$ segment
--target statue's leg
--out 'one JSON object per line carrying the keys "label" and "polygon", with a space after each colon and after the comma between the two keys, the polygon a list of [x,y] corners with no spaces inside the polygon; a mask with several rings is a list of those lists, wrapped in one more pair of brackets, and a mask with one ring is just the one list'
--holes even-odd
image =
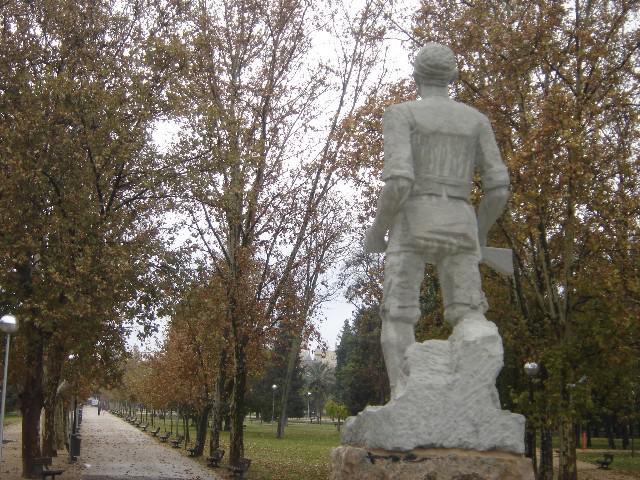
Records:
{"label": "statue's leg", "polygon": [[406,374],[403,370],[404,359],[407,348],[415,342],[414,327],[420,316],[419,301],[419,293],[424,273],[425,262],[420,254],[409,252],[388,253],[386,257],[383,298],[381,311],[382,321],[381,343],[391,388],[391,397],[396,398],[404,389],[406,382]]}
{"label": "statue's leg", "polygon": [[445,320],[454,327],[463,317],[474,316],[479,316],[483,318],[488,306],[481,285],[481,278],[478,265],[480,260],[479,254],[471,253],[460,253],[443,257],[437,264],[438,276],[441,285],[445,311]]}

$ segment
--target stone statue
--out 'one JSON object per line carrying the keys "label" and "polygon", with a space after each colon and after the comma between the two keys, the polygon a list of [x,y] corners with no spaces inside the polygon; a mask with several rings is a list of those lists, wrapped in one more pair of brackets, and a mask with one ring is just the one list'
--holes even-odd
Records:
{"label": "stone statue", "polygon": [[[524,451],[524,417],[502,410],[494,381],[503,365],[502,342],[496,326],[485,318],[487,303],[481,287],[479,262],[484,261],[506,275],[512,272],[511,251],[486,247],[487,232],[502,212],[508,198],[509,176],[499,152],[489,120],[478,110],[448,98],[448,85],[457,78],[456,58],[450,48],[430,42],[417,54],[413,74],[422,99],[390,106],[384,114],[384,184],[373,226],[367,231],[365,245],[366,252],[386,252],[384,287],[381,315],[383,321],[381,342],[391,387],[391,401],[386,405],[367,408],[357,416],[348,418],[342,436],[343,445],[407,452],[416,448],[498,450],[519,454]],[[419,318],[419,293],[426,263],[436,265],[444,300],[445,320],[455,328],[449,340],[415,341],[414,326]],[[482,179],[483,194],[477,217],[469,199],[475,171]]]}
{"label": "stone statue", "polygon": [[[458,77],[455,58],[451,49],[431,42],[420,51],[415,62],[414,77],[422,99],[391,106],[384,114],[384,188],[379,200],[377,214],[373,225],[367,232],[365,248],[368,253],[387,251],[382,309],[382,346],[394,398],[404,389],[405,379],[402,364],[406,350],[415,341],[413,327],[419,317],[419,292],[426,262],[436,265],[445,305],[445,320],[454,326],[463,318],[483,318],[487,305],[482,289],[478,266],[489,229],[502,212],[507,201],[509,181],[507,169],[501,159],[489,120],[477,110],[448,98],[448,84]],[[477,220],[473,207],[468,203],[475,169],[480,171],[484,193]],[[390,229],[388,246],[384,237]]]}

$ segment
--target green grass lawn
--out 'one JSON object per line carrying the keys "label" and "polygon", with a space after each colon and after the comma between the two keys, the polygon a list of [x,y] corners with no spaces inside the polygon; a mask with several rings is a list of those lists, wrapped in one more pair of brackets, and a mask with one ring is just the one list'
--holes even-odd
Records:
{"label": "green grass lawn", "polygon": [[[245,457],[251,459],[252,463],[247,476],[247,480],[325,480],[329,474],[329,457],[331,449],[340,444],[339,433],[334,425],[328,424],[314,424],[290,422],[285,431],[284,439],[276,439],[277,423],[263,423],[253,420],[245,419],[246,426],[244,438]],[[227,465],[229,450],[229,432],[221,432],[221,447],[226,452],[221,466]],[[195,441],[196,435],[195,426],[189,426],[190,445]],[[199,459],[203,464],[208,454],[208,438],[206,439],[204,456]],[[164,428],[164,423],[156,418],[155,424]],[[183,436],[182,423],[179,432]]]}
{"label": "green grass lawn", "polygon": [[21,417],[19,412],[8,412],[5,414],[4,425],[7,426],[15,423],[19,423],[21,421]]}
{"label": "green grass lawn", "polygon": [[610,449],[608,445],[608,440],[603,437],[594,437],[591,441],[591,449],[601,450],[599,452],[579,451],[577,455],[578,460],[590,463],[595,463],[596,459],[603,459],[603,452],[610,452],[614,457],[613,463],[609,466],[609,470],[622,472],[635,473],[640,472],[640,440],[636,439],[634,442],[635,449],[633,457],[631,450],[622,450],[622,441],[616,438],[616,449]]}
{"label": "green grass lawn", "polygon": [[[613,454],[614,458],[613,463],[609,466],[609,470],[623,472],[640,472],[640,452],[636,452],[634,457],[631,456],[631,450],[610,450],[609,452]],[[578,460],[590,463],[595,463],[595,460],[604,458],[602,453],[578,453],[577,456]]]}
{"label": "green grass lawn", "polygon": [[[618,438],[615,439],[616,449],[610,449],[608,445],[608,439],[604,437],[593,437],[591,440],[591,445],[590,449],[599,450],[591,453],[588,449],[584,451],[580,450],[577,453],[577,460],[594,464],[597,459],[603,459],[603,452],[608,452],[614,455],[614,462],[609,466],[609,470],[621,472],[636,473],[640,472],[640,439],[635,439],[635,450],[633,458],[630,450],[622,450],[622,441]],[[558,437],[553,437],[553,448],[558,450],[560,442]]]}
{"label": "green grass lawn", "polygon": [[[339,445],[339,433],[333,425],[326,425],[289,423],[283,439],[276,439],[276,423],[270,424],[247,421],[247,427],[245,431],[245,456],[253,461],[247,477],[251,480],[313,480],[320,479],[325,480],[329,474],[329,457],[331,449]],[[228,433],[225,432],[221,441],[228,456]]]}

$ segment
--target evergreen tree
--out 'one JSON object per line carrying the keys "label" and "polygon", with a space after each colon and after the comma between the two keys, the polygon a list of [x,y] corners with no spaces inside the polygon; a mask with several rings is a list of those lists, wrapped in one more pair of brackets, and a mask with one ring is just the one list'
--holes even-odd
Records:
{"label": "evergreen tree", "polygon": [[380,342],[381,320],[376,308],[363,308],[356,313],[353,320],[353,326],[346,320],[341,334],[340,341],[336,351],[337,362],[335,396],[340,402],[345,404],[351,414],[356,414],[369,404],[376,405],[384,404],[389,397],[388,380]]}

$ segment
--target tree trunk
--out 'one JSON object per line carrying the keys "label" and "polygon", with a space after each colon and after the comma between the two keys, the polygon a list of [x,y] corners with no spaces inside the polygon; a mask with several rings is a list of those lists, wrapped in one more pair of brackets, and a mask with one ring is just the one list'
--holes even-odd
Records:
{"label": "tree trunk", "polygon": [[224,423],[223,424],[223,431],[228,432],[232,431],[231,430],[231,417],[229,412],[226,412],[223,416]]}
{"label": "tree trunk", "polygon": [[614,422],[612,416],[609,415],[605,417],[605,428],[606,434],[608,441],[608,449],[616,449],[614,430],[613,426]]}
{"label": "tree trunk", "polygon": [[575,430],[575,425],[568,419],[562,418],[560,425],[560,444],[559,471],[558,480],[577,480],[577,476]]}
{"label": "tree trunk", "polygon": [[56,427],[55,418],[57,407],[57,402],[55,398],[45,402],[44,409],[44,429],[42,441],[42,450],[43,456],[49,457],[53,457],[57,456],[56,443]]}
{"label": "tree trunk", "polygon": [[202,456],[204,449],[204,444],[206,439],[209,415],[211,410],[211,406],[207,406],[200,414],[197,419],[197,424],[196,443],[194,452],[194,456]]}
{"label": "tree trunk", "polygon": [[223,410],[222,405],[223,392],[226,379],[224,367],[226,363],[226,351],[223,347],[218,364],[220,367],[216,381],[214,392],[212,415],[211,432],[209,450],[210,448],[210,455],[213,455],[213,451],[220,448],[220,433],[222,429],[222,414]]}
{"label": "tree trunk", "polygon": [[546,427],[541,427],[541,440],[540,463],[537,480],[553,480],[553,457],[552,434],[550,429]]}
{"label": "tree trunk", "polygon": [[622,427],[622,446],[623,450],[625,450],[629,449],[629,425],[627,424],[623,424]]}
{"label": "tree trunk", "polygon": [[287,369],[285,375],[280,407],[280,414],[277,431],[277,438],[283,438],[287,419],[287,406],[293,375],[301,344],[301,333],[300,335],[296,335],[292,338],[288,355]]}
{"label": "tree trunk", "polygon": [[67,439],[68,428],[65,404],[65,402],[63,399],[59,399],[55,411],[55,446],[56,450],[61,450],[65,448],[65,444]]}
{"label": "tree trunk", "polygon": [[247,377],[245,343],[244,339],[239,338],[236,334],[234,348],[234,379],[231,398],[231,423],[229,463],[233,466],[239,466],[239,462],[244,456],[243,432],[244,418],[244,401]]}
{"label": "tree trunk", "polygon": [[33,459],[42,456],[40,446],[40,415],[44,403],[43,380],[43,342],[40,332],[36,330],[33,321],[24,322],[23,330],[27,342],[25,354],[25,361],[29,368],[26,369],[23,387],[20,397],[22,420],[22,476],[26,478],[40,478],[41,465],[34,465]]}
{"label": "tree trunk", "polygon": [[57,406],[60,400],[58,388],[59,388],[61,379],[63,360],[65,353],[61,348],[47,348],[45,368],[43,378],[44,408],[44,428],[42,442],[42,454],[47,457],[53,457],[57,456],[56,443],[56,430],[55,418]]}
{"label": "tree trunk", "polygon": [[592,424],[588,423],[586,428],[587,438],[587,448],[592,448],[592,430],[591,425]]}

